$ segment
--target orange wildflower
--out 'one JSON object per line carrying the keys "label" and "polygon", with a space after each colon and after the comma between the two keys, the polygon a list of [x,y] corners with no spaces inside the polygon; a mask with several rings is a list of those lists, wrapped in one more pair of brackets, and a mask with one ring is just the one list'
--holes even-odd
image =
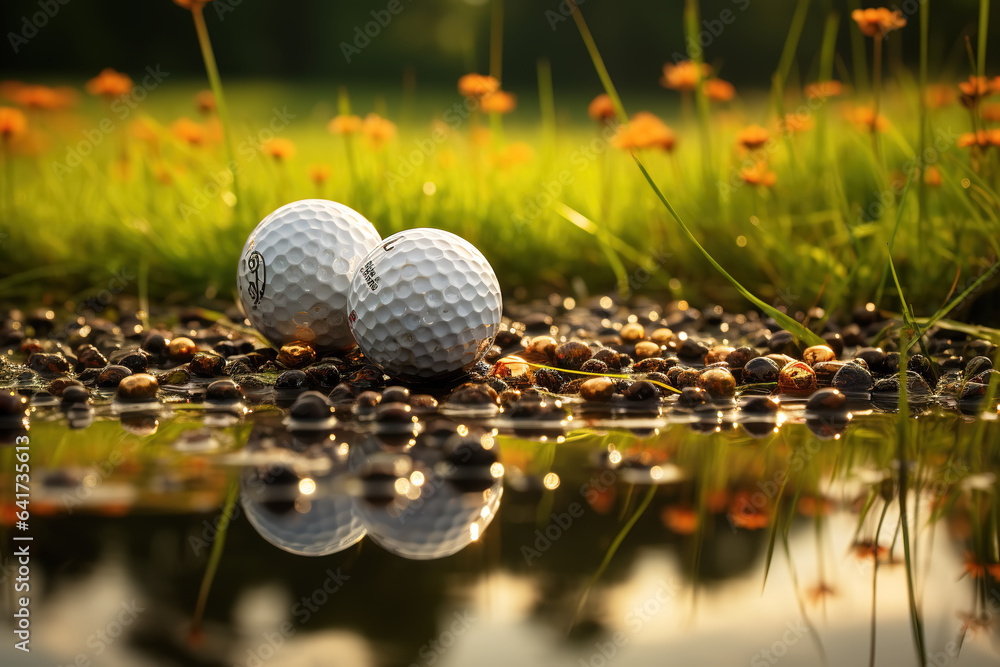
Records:
{"label": "orange wildflower", "polygon": [[70,89],[58,89],[40,85],[27,85],[21,87],[12,95],[12,99],[23,107],[42,110],[53,110],[69,107],[75,100],[75,93]]}
{"label": "orange wildflower", "polygon": [[133,85],[132,80],[125,74],[118,72],[111,68],[104,68],[98,76],[91,79],[86,83],[86,89],[89,94],[97,96],[103,96],[107,98],[116,98],[129,92]]}
{"label": "orange wildflower", "polygon": [[211,90],[201,90],[195,96],[195,105],[198,111],[204,114],[208,114],[214,112],[216,109],[216,103],[214,95]]}
{"label": "orange wildflower", "polygon": [[974,133],[964,133],[957,139],[957,145],[962,148],[976,146],[983,148],[1000,145],[1000,130],[979,130]]}
{"label": "orange wildflower", "polygon": [[531,146],[524,142],[515,142],[508,145],[497,154],[495,161],[498,166],[507,168],[530,162],[534,156],[534,152]]}
{"label": "orange wildflower", "polygon": [[327,130],[334,134],[348,135],[355,134],[361,131],[363,123],[362,119],[355,115],[338,115],[329,121]]}
{"label": "orange wildflower", "polygon": [[739,132],[737,136],[737,144],[749,150],[753,150],[759,148],[765,144],[770,138],[768,130],[758,125],[750,125]]}
{"label": "orange wildflower", "polygon": [[516,107],[516,96],[510,93],[501,90],[497,90],[486,95],[481,98],[481,109],[486,113],[496,113],[505,114],[513,111]]}
{"label": "orange wildflower", "polygon": [[1000,579],[1000,563],[981,563],[977,561],[975,555],[971,553],[966,553],[963,575],[968,574],[977,579],[984,579],[987,573],[995,579]]}
{"label": "orange wildflower", "polygon": [[458,91],[462,96],[480,97],[491,94],[499,90],[500,86],[500,82],[495,78],[491,76],[472,73],[461,76],[458,81]]}
{"label": "orange wildflower", "polygon": [[613,141],[615,146],[622,149],[637,149],[658,148],[668,152],[672,151],[675,146],[676,138],[673,131],[656,116],[648,112],[638,112],[632,118],[627,125],[620,130]]}
{"label": "orange wildflower", "polygon": [[924,181],[928,186],[937,187],[942,184],[942,177],[939,169],[935,166],[928,166],[924,173]]}
{"label": "orange wildflower", "polygon": [[883,132],[888,129],[889,124],[886,118],[880,114],[876,118],[874,112],[870,107],[864,106],[860,106],[849,110],[846,114],[847,119],[861,129],[868,132],[878,131]]}
{"label": "orange wildflower", "polygon": [[263,152],[274,159],[275,161],[280,162],[293,158],[296,152],[296,148],[293,142],[286,138],[278,137],[269,140],[263,143],[262,148]]}
{"label": "orange wildflower", "polygon": [[740,170],[739,175],[740,179],[744,182],[751,185],[758,185],[766,187],[772,187],[776,182],[776,176],[775,172],[769,170],[765,162],[757,162],[751,167],[745,167]]}
{"label": "orange wildflower", "polygon": [[379,147],[395,137],[396,132],[396,127],[394,123],[374,113],[369,113],[365,118],[362,125],[362,130],[375,147]]}
{"label": "orange wildflower", "polygon": [[691,535],[696,531],[698,523],[698,516],[696,512],[689,507],[666,507],[661,514],[661,520],[664,526],[673,532],[680,535]]}
{"label": "orange wildflower", "polygon": [[807,98],[812,99],[820,99],[832,97],[837,97],[843,94],[844,90],[843,84],[839,81],[833,80],[826,80],[813,83],[806,86],[805,91]]}
{"label": "orange wildflower", "polygon": [[0,107],[0,137],[5,141],[23,134],[27,128],[27,122],[24,114],[21,110],[11,107]]}
{"label": "orange wildflower", "polygon": [[876,560],[883,561],[888,555],[888,548],[866,541],[854,543],[853,548],[855,557],[862,560]]}
{"label": "orange wildflower", "polygon": [[981,112],[981,116],[984,121],[991,122],[996,122],[1000,121],[1000,104],[994,104],[983,105]]}
{"label": "orange wildflower", "polygon": [[716,102],[727,102],[732,100],[735,95],[735,87],[730,82],[717,78],[707,79],[704,87],[705,93],[709,100]]}
{"label": "orange wildflower", "polygon": [[603,93],[598,95],[592,100],[588,106],[588,113],[589,117],[596,121],[608,121],[613,119],[616,115],[616,111],[610,97]]}
{"label": "orange wildflower", "polygon": [[183,8],[191,10],[200,9],[208,2],[212,0],[174,0],[175,4]]}
{"label": "orange wildflower", "polygon": [[852,12],[851,17],[857,24],[862,33],[870,37],[878,36],[883,37],[890,32],[906,26],[907,21],[899,10],[890,10],[881,6],[880,8],[856,9]]}
{"label": "orange wildflower", "polygon": [[751,494],[742,490],[734,495],[729,507],[728,519],[733,526],[750,530],[762,529],[768,526],[770,517],[766,507],[759,508],[753,503]]}
{"label": "orange wildflower", "polygon": [[791,113],[784,116],[783,127],[789,134],[794,134],[806,131],[813,127],[813,119],[810,114],[804,113],[800,114],[796,113]]}
{"label": "orange wildflower", "polygon": [[968,80],[959,83],[958,86],[962,94],[961,99],[962,104],[967,107],[972,107],[978,104],[981,99],[990,95],[993,91],[993,87],[991,83],[987,78],[983,77],[970,76]]}
{"label": "orange wildflower", "polygon": [[953,86],[945,84],[932,84],[927,87],[926,96],[927,105],[931,108],[939,108],[947,106],[953,103],[956,99],[956,94]]}
{"label": "orange wildflower", "polygon": [[688,60],[672,64],[668,63],[663,66],[663,75],[660,80],[661,87],[681,91],[690,91],[695,89],[703,79],[711,74],[712,68],[706,64],[702,64],[700,70],[695,62]]}
{"label": "orange wildflower", "polygon": [[324,184],[330,177],[332,170],[330,166],[326,164],[315,164],[308,167],[308,177],[315,185],[320,186]]}
{"label": "orange wildflower", "polygon": [[193,146],[199,146],[204,144],[206,139],[206,134],[204,126],[186,117],[181,117],[171,125],[171,130],[175,137]]}

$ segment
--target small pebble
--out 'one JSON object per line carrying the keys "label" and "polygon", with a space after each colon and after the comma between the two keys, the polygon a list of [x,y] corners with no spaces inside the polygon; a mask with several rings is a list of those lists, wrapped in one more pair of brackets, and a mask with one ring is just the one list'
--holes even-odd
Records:
{"label": "small pebble", "polygon": [[653,383],[646,380],[638,380],[631,383],[622,393],[627,400],[634,401],[645,401],[659,398],[659,390]]}
{"label": "small pebble", "polygon": [[690,386],[683,389],[678,397],[677,405],[684,408],[695,409],[707,405],[711,397],[705,390],[699,387]]}
{"label": "small pebble", "polygon": [[836,355],[832,349],[825,345],[818,345],[806,348],[803,352],[802,357],[802,361],[811,366],[815,366],[817,363],[835,361]]}
{"label": "small pebble", "polygon": [[779,366],[772,359],[765,357],[757,357],[748,361],[742,370],[742,380],[744,384],[774,383],[778,381],[780,370]]}
{"label": "small pebble", "polygon": [[772,396],[750,395],[741,397],[739,406],[741,411],[754,414],[776,414],[780,408],[780,403],[777,398]]}
{"label": "small pebble", "polygon": [[824,412],[845,411],[847,404],[847,397],[835,388],[830,387],[817,390],[809,399],[806,404],[806,410],[813,412]]}
{"label": "small pebble", "polygon": [[610,378],[604,377],[586,379],[580,386],[579,391],[582,398],[591,401],[608,401],[617,389],[617,385]]}
{"label": "small pebble", "polygon": [[220,379],[209,384],[206,390],[206,399],[210,401],[223,403],[226,402],[238,402],[243,400],[243,395],[238,385],[229,379]]}
{"label": "small pebble", "polygon": [[622,340],[626,343],[635,343],[644,339],[645,337],[645,331],[642,325],[637,322],[631,322],[625,324],[620,331],[619,334]]}
{"label": "small pebble", "polygon": [[381,393],[381,398],[382,402],[395,403],[408,403],[410,398],[410,390],[405,387],[399,386],[391,386],[384,389]]}
{"label": "small pebble", "polygon": [[499,404],[499,399],[498,394],[492,387],[483,384],[465,383],[454,390],[448,397],[448,402],[457,405],[472,405]]}
{"label": "small pebble", "polygon": [[277,390],[307,390],[313,388],[313,381],[306,373],[300,370],[286,370],[277,377],[274,387]]}
{"label": "small pebble", "polygon": [[323,420],[329,418],[332,413],[332,408],[330,403],[325,395],[319,392],[313,391],[307,391],[298,396],[289,411],[290,416],[294,419],[314,421]]}
{"label": "small pebble", "polygon": [[35,372],[47,375],[51,375],[64,374],[70,372],[70,365],[67,359],[60,354],[54,354],[39,352],[31,355],[28,361],[28,366]]}
{"label": "small pebble", "polygon": [[780,370],[778,381],[779,390],[784,393],[800,395],[811,393],[817,388],[817,384],[815,371],[807,364],[801,361],[796,361],[788,364]]}
{"label": "small pebble", "polygon": [[123,379],[133,374],[129,369],[122,366],[112,365],[102,370],[99,375],[96,383],[98,387],[107,389],[116,388]]}
{"label": "small pebble", "polygon": [[590,347],[583,343],[575,341],[571,341],[558,346],[554,353],[554,361],[556,366],[560,368],[572,370],[579,370],[583,363],[590,359],[592,355]]}
{"label": "small pebble", "polygon": [[300,368],[316,362],[316,351],[310,346],[303,343],[296,342],[283,345],[277,355],[277,361],[289,368]]}
{"label": "small pebble", "polygon": [[736,381],[732,374],[727,370],[719,368],[713,368],[705,371],[700,375],[697,382],[697,386],[703,389],[707,392],[714,398],[730,398],[735,395],[736,385]]}
{"label": "small pebble", "polygon": [[854,393],[867,392],[871,390],[874,385],[874,380],[870,372],[858,364],[848,363],[839,369],[834,376],[831,383],[833,387],[843,392]]}
{"label": "small pebble", "polygon": [[711,348],[706,355],[704,361],[705,365],[711,365],[718,362],[725,361],[730,354],[735,351],[735,347],[730,346],[721,345]]}
{"label": "small pebble", "polygon": [[121,379],[117,387],[116,395],[119,400],[129,402],[142,402],[155,400],[159,386],[155,377],[146,373],[139,373],[130,375]]}
{"label": "small pebble", "polygon": [[89,391],[83,385],[69,385],[61,393],[62,402],[63,406],[78,405],[89,403],[91,399]]}
{"label": "small pebble", "polygon": [[188,362],[193,358],[197,351],[197,347],[191,339],[186,337],[179,337],[170,341],[167,347],[167,356],[173,361],[181,363]]}
{"label": "small pebble", "polygon": [[221,376],[224,372],[226,364],[225,359],[217,353],[213,352],[197,352],[192,358],[189,364],[189,369],[192,375],[205,378],[209,378]]}

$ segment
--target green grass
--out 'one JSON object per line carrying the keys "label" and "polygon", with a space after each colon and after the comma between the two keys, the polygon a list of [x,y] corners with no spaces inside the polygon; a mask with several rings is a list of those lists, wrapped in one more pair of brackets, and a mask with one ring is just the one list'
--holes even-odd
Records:
{"label": "green grass", "polygon": [[[262,81],[226,86],[240,191],[238,220],[222,141],[191,147],[173,137],[168,126],[181,115],[195,116],[192,83],[168,80],[112,131],[60,181],[52,167],[109,113],[93,98],[72,112],[31,112],[30,130],[44,145],[36,155],[11,148],[12,212],[0,221],[0,300],[23,303],[47,294],[53,303],[85,298],[106,289],[116,270],[149,276],[143,294],[155,303],[233,294],[237,256],[253,223],[287,200],[319,196],[343,202],[367,215],[384,236],[406,227],[434,226],[461,234],[485,251],[509,296],[522,297],[585,287],[589,292],[654,293],[743,307],[739,290],[723,281],[652,192],[628,153],[608,146],[585,113],[586,103],[601,87],[570,93],[549,85],[547,64],[540,65],[543,104],[521,89],[519,108],[504,119],[503,132],[476,146],[471,128],[499,127],[473,115],[466,119],[448,113],[462,98],[448,90],[422,91],[395,139],[378,151],[358,135],[351,146],[325,130],[338,105],[336,90],[327,83],[291,86]],[[766,157],[778,180],[772,188],[740,184],[736,133],[750,123],[771,124],[779,107],[792,114],[805,103],[799,74],[784,57],[776,66],[775,91],[745,91],[731,104],[715,105],[686,124],[678,111],[678,94],[651,83],[647,90],[621,91],[618,113],[648,110],[660,115],[678,133],[676,152],[639,151],[641,162],[705,251],[751,294],[792,314],[818,302],[832,312],[877,300],[880,306],[900,311],[897,295],[887,286],[886,244],[893,240],[892,259],[916,315],[928,315],[990,271],[1000,253],[1000,165],[993,147],[978,156],[954,144],[958,134],[972,129],[969,113],[958,105],[927,110],[925,137],[915,109],[922,93],[916,75],[890,67],[884,80],[880,108],[890,123],[876,155],[869,134],[844,119],[844,105],[870,105],[870,95],[831,99],[808,111],[812,129],[776,138]],[[898,172],[913,166],[919,146],[935,146],[942,184],[905,199],[888,188]],[[298,152],[283,163],[259,152],[252,139],[268,134],[274,107],[296,116],[274,134],[292,140]],[[350,90],[354,113],[376,110],[394,120],[401,116],[401,90]],[[833,36],[856,26],[832,20],[822,46],[822,67],[833,68]],[[129,126],[138,117],[156,124],[158,139],[151,143],[134,138]],[[308,166],[321,163],[332,167],[331,180],[319,189],[308,179]],[[530,158],[518,164],[502,164],[514,144],[530,145]],[[451,125],[444,140],[432,130],[434,123]],[[567,218],[567,210],[594,224],[587,228]],[[134,278],[122,290],[132,296],[140,291]],[[996,285],[991,274],[974,292]]]}

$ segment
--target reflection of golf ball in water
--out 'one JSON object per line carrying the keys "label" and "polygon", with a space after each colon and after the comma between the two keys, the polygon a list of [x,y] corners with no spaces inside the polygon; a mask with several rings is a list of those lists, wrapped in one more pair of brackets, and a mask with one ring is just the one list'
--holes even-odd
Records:
{"label": "reflection of golf ball in water", "polygon": [[343,551],[363,538],[367,532],[357,512],[355,500],[350,495],[325,492],[317,487],[317,479],[300,476],[285,467],[271,467],[259,470],[251,466],[244,470],[241,479],[241,499],[247,518],[261,536],[271,544],[291,553],[307,556],[323,556]]}
{"label": "reflection of golf ball in water", "polygon": [[346,348],[354,345],[347,319],[347,294],[352,276],[361,259],[380,242],[380,236],[371,223],[358,213],[339,203],[318,199],[307,199],[286,204],[263,219],[248,237],[242,252],[237,272],[239,296],[244,310],[252,325],[276,346],[295,341],[303,341],[321,348]]}
{"label": "reflection of golf ball in water", "polygon": [[499,330],[502,308],[499,283],[489,263],[474,246],[454,234],[434,229],[411,229],[391,236],[377,246],[363,259],[354,275],[349,292],[350,323],[353,334],[365,357],[391,376],[408,381],[424,381],[456,375],[469,370],[486,352]]}

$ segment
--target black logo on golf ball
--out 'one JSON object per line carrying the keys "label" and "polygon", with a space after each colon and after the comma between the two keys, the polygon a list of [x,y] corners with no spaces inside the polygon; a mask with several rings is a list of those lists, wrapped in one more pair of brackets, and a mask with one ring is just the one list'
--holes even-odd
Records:
{"label": "black logo on golf ball", "polygon": [[246,261],[247,277],[248,283],[247,292],[252,301],[253,308],[256,308],[263,296],[266,284],[266,268],[264,258],[257,250],[251,253]]}
{"label": "black logo on golf ball", "polygon": [[377,291],[378,289],[379,277],[372,262],[368,261],[364,266],[361,273],[364,280],[372,291]]}

